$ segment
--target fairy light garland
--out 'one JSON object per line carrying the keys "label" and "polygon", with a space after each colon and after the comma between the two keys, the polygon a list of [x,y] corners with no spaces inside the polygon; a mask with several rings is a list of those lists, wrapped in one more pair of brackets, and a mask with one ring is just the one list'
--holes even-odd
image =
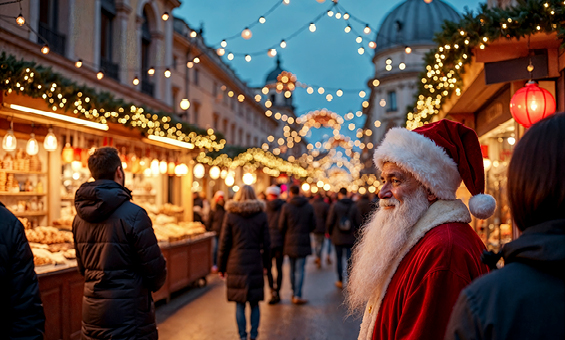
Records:
{"label": "fairy light garland", "polygon": [[153,112],[130,103],[126,103],[107,92],[98,92],[94,89],[86,86],[80,86],[73,82],[33,62],[18,60],[13,56],[3,53],[0,57],[0,91],[25,95],[34,98],[42,98],[53,112],[71,112],[75,117],[103,124],[111,123],[123,125],[141,130],[144,134],[170,138],[179,141],[193,144],[197,148],[201,148],[209,150],[221,150],[227,143],[221,134],[215,134],[212,129],[202,130],[181,121],[176,121],[170,116],[163,112]]}
{"label": "fairy light garland", "polygon": [[419,88],[413,110],[407,113],[405,126],[409,129],[414,129],[430,121],[432,117],[440,112],[445,101],[453,95],[460,96],[463,86],[462,77],[465,66],[471,63],[474,48],[484,49],[489,43],[501,38],[519,38],[538,33],[557,33],[558,39],[565,40],[565,26],[561,23],[565,22],[565,2],[556,0],[544,1],[529,0],[524,2],[520,2],[518,6],[505,9],[497,8],[488,8],[487,4],[482,4],[477,14],[466,13],[459,22],[445,22],[443,31],[437,34],[434,40],[438,43],[438,47],[425,54],[424,61],[426,68],[420,75]]}

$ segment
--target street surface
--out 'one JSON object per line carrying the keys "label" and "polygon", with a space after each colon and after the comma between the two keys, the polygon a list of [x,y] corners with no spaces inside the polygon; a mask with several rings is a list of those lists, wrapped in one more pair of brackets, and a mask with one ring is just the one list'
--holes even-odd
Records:
{"label": "street surface", "polygon": [[[267,281],[265,276],[265,301],[260,304],[261,317],[258,339],[271,340],[352,340],[357,339],[361,318],[346,317],[346,309],[343,303],[343,292],[334,285],[337,275],[335,271],[335,258],[332,253],[333,265],[324,264],[320,270],[315,267],[313,256],[308,257],[303,292],[303,297],[309,300],[308,304],[300,306],[293,305],[290,301],[291,296],[288,260],[285,260],[284,273],[281,296],[282,300],[279,304],[273,306],[266,304],[270,296]],[[208,286],[188,290],[171,299],[170,303],[158,305],[156,312],[160,340],[178,340],[239,339],[235,317],[235,303],[227,301],[224,281],[216,275],[208,275]],[[247,317],[249,326],[249,308],[247,308]]]}

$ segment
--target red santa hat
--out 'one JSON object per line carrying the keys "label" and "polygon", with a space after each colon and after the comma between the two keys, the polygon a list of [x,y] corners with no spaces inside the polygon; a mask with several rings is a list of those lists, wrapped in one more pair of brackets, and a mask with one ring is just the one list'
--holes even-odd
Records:
{"label": "red santa hat", "polygon": [[375,165],[382,170],[383,164],[387,162],[392,162],[414,175],[416,179],[432,192],[437,198],[448,200],[456,198],[456,191],[462,180],[473,196],[469,202],[469,208],[471,213],[478,218],[485,219],[492,215],[496,207],[496,202],[492,196],[484,194],[485,182],[483,160],[479,142],[475,131],[459,123],[444,119],[437,122],[425,125],[412,131],[402,128],[394,128],[388,131],[379,147],[375,150],[374,157]]}

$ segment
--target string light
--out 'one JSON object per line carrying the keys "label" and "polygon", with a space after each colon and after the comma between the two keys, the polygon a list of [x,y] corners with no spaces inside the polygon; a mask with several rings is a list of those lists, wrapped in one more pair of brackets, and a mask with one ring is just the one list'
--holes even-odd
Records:
{"label": "string light", "polygon": [[78,59],[75,63],[75,67],[77,68],[81,68],[83,64],[82,60],[80,59]]}
{"label": "string light", "polygon": [[314,23],[310,23],[309,28],[310,32],[315,32],[316,30],[316,25]]}
{"label": "string light", "polygon": [[49,46],[46,44],[41,48],[41,52],[46,55],[47,54],[50,52]]}
{"label": "string light", "polygon": [[181,109],[186,111],[187,110],[190,108],[190,104],[191,105],[189,100],[185,98],[186,99],[182,99],[180,103],[180,107]]}
{"label": "string light", "polygon": [[371,27],[370,29],[369,25],[366,25],[364,29],[363,30],[364,33],[366,34],[370,34],[371,32]]}
{"label": "string light", "polygon": [[411,54],[412,50],[411,47],[407,46],[405,48],[405,53],[407,54]]}
{"label": "string light", "polygon": [[168,20],[170,16],[168,12],[164,12],[162,15],[162,20],[164,21],[168,21]]}
{"label": "string light", "polygon": [[147,71],[147,72],[149,76],[153,76],[155,73],[155,69],[154,67],[150,67]]}
{"label": "string light", "polygon": [[169,68],[168,68],[164,71],[164,75],[166,78],[170,78],[171,76],[171,72]]}
{"label": "string light", "polygon": [[282,40],[280,44],[280,47],[284,49],[285,48],[287,47],[287,44],[285,40]]}
{"label": "string light", "polygon": [[136,76],[138,75],[136,75],[133,80],[132,82],[134,86],[135,86],[139,85],[140,81],[138,77]]}
{"label": "string light", "polygon": [[259,21],[259,23],[263,24],[267,21],[266,20],[263,16],[261,16],[258,21]]}
{"label": "string light", "polygon": [[225,49],[223,48],[218,48],[216,51],[218,55],[219,56],[223,56],[225,53]]}
{"label": "string light", "polygon": [[241,37],[247,40],[251,38],[252,37],[252,33],[250,29],[246,27],[242,32],[241,35]]}
{"label": "string light", "polygon": [[25,19],[21,13],[20,11],[20,13],[16,19],[16,22],[19,26],[23,26],[25,23]]}
{"label": "string light", "polygon": [[346,26],[344,30],[346,34],[347,33],[350,33],[351,32],[351,28],[348,24],[348,26]]}
{"label": "string light", "polygon": [[370,41],[368,45],[371,49],[375,49],[377,46],[376,42],[372,41],[371,42]]}
{"label": "string light", "polygon": [[274,49],[269,49],[268,51],[268,55],[269,57],[273,57],[277,55],[277,50],[273,48]]}
{"label": "string light", "polygon": [[252,58],[251,57],[250,55],[246,55],[245,57],[245,61],[250,62]]}
{"label": "string light", "polygon": [[104,73],[103,71],[99,71],[96,76],[97,76],[97,79],[100,80],[104,78]]}
{"label": "string light", "polygon": [[227,57],[230,61],[234,59],[234,54],[233,53],[229,53]]}
{"label": "string light", "polygon": [[328,10],[327,13],[328,16],[331,17],[335,14],[334,13],[332,10]]}
{"label": "string light", "polygon": [[226,40],[222,40],[221,45],[220,43],[221,47],[226,48],[227,47],[227,43]]}

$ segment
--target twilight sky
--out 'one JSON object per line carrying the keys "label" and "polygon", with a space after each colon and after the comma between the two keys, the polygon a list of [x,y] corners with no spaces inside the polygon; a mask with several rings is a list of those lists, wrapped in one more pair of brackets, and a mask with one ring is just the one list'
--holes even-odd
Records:
{"label": "twilight sky", "polygon": [[[368,80],[374,76],[374,68],[371,60],[374,51],[368,47],[368,42],[375,39],[376,33],[387,13],[404,1],[398,0],[387,1],[365,0],[340,0],[338,4],[353,16],[348,20],[353,30],[348,34],[344,30],[348,24],[343,18],[336,20],[336,15],[329,17],[326,13],[333,5],[332,0],[289,0],[289,5],[281,4],[266,16],[264,25],[258,22],[259,18],[282,0],[182,0],[182,5],[172,13],[185,20],[191,27],[196,28],[203,24],[205,41],[209,47],[219,48],[222,40],[229,37],[238,36],[227,41],[226,53],[223,60],[234,69],[241,79],[253,87],[263,87],[266,75],[275,67],[275,58],[267,56],[267,49],[275,47],[282,60],[282,68],[296,75],[299,82],[314,86],[315,91],[319,85],[327,89],[321,96],[316,90],[313,95],[307,94],[306,89],[299,88],[292,93],[297,116],[313,110],[326,108],[343,116],[347,113],[361,110],[361,102],[369,97],[369,90],[366,85]],[[479,0],[445,0],[461,13],[467,5],[470,10],[477,10]],[[317,17],[316,31],[312,33],[308,28],[291,39],[287,39],[287,48],[281,49],[279,45],[281,40],[287,38],[303,27],[308,27]],[[354,137],[355,133],[348,130],[349,123],[354,122],[357,128],[362,127],[365,117],[356,117],[350,122],[346,121],[341,130],[342,134]],[[255,24],[251,29],[253,36],[248,40],[241,38],[240,34],[243,29],[251,24]],[[308,142],[314,142],[332,131],[316,131]],[[368,35],[363,33],[365,25],[355,21],[353,17],[369,24],[373,30]],[[244,61],[244,55],[263,52],[253,56],[250,62]],[[233,52],[236,56],[231,62],[226,58],[229,52]],[[335,95],[338,88],[344,89],[342,98]],[[367,93],[365,99],[361,99],[359,93],[362,89]],[[333,99],[330,103],[325,99],[328,93],[333,95]],[[357,36],[362,36],[364,41],[360,44],[356,42]],[[363,45],[365,52],[362,56],[357,51]]]}

